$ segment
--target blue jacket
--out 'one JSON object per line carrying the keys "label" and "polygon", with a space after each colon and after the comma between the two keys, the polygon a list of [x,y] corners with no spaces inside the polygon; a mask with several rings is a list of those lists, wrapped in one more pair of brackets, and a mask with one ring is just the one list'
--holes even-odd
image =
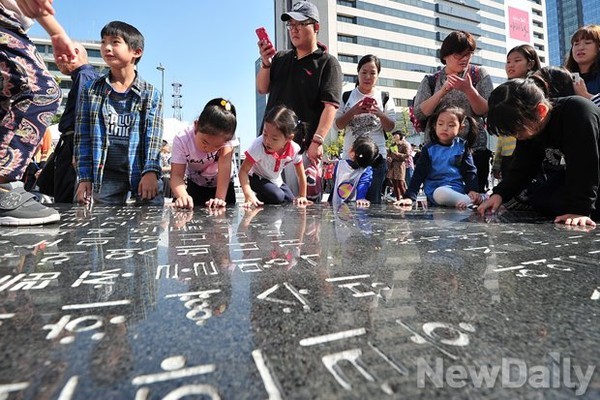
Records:
{"label": "blue jacket", "polygon": [[447,186],[460,193],[467,193],[471,191],[478,191],[477,172],[470,150],[466,147],[466,143],[464,139],[457,137],[453,140],[452,145],[447,146],[437,143],[429,143],[423,149],[417,163],[407,191],[404,196],[415,201],[420,187],[423,183],[425,193],[429,202],[436,204],[433,200],[433,193],[438,187]]}

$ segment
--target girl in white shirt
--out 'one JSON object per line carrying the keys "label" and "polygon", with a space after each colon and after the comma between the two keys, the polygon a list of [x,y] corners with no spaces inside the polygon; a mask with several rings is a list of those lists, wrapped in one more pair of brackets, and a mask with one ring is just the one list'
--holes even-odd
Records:
{"label": "girl in white shirt", "polygon": [[235,204],[235,193],[232,178],[232,157],[234,147],[239,145],[238,140],[234,137],[237,124],[235,107],[227,99],[215,98],[207,103],[199,117],[192,126],[185,129],[174,138],[171,160],[171,174],[170,183],[176,207],[192,209],[196,205],[205,205],[211,208],[222,207]]}
{"label": "girl in white shirt", "polygon": [[[276,106],[267,113],[265,117],[262,135],[255,139],[245,154],[245,159],[240,169],[239,177],[241,186],[245,197],[244,207],[254,207],[264,204],[278,204],[294,202],[300,205],[313,204],[306,198],[307,182],[299,145],[293,141],[295,133],[304,134],[306,129],[305,124],[301,122],[293,111],[283,106]],[[289,187],[284,183],[281,175],[284,168],[290,163],[294,165],[299,185],[299,197],[295,198]]]}

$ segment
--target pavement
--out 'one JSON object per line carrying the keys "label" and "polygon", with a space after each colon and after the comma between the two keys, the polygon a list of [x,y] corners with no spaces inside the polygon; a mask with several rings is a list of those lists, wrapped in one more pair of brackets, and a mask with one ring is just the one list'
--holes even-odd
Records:
{"label": "pavement", "polygon": [[0,399],[369,399],[444,399],[541,399],[600,398],[600,322],[600,231],[568,228],[532,214],[504,212],[483,219],[472,212],[438,208],[401,210],[388,204],[364,209],[346,205],[336,211],[327,206],[271,206],[248,211],[235,207],[215,212],[204,209],[182,212],[169,207],[61,207],[61,224],[27,228],[0,227]]}

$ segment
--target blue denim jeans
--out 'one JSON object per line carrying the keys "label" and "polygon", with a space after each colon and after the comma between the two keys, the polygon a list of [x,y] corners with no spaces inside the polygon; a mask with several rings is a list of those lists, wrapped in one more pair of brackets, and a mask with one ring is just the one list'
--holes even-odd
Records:
{"label": "blue denim jeans", "polygon": [[408,188],[408,184],[409,185],[412,178],[414,172],[414,168],[406,168],[405,181]]}
{"label": "blue denim jeans", "polygon": [[372,167],[373,171],[373,177],[371,185],[367,193],[366,199],[370,201],[373,204],[381,204],[382,196],[383,185],[386,177],[387,170],[387,166],[385,162],[381,162],[380,165]]}
{"label": "blue denim jeans", "polygon": [[[129,199],[131,195],[129,188],[129,182],[125,181],[119,181],[103,180],[100,191],[101,192],[93,194],[93,199],[96,204],[117,205],[125,205]],[[162,179],[158,181],[158,195],[150,200],[143,200],[138,196],[136,196],[135,203],[137,205],[147,205],[160,206],[164,205],[163,188],[163,182]]]}

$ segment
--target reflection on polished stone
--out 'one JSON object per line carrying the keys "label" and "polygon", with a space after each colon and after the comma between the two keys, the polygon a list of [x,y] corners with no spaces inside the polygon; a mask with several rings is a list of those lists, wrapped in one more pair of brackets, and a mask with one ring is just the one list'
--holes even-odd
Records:
{"label": "reflection on polished stone", "polygon": [[215,212],[203,209],[184,213],[170,208],[128,207],[63,208],[61,225],[25,228],[0,228],[0,399],[252,399],[483,398],[488,399],[600,397],[600,371],[595,370],[600,356],[600,231],[571,229],[531,215],[503,213],[485,220],[468,211],[434,209],[403,211],[386,205],[362,210],[345,206],[335,212],[326,206],[274,206],[248,211],[236,208]]}

